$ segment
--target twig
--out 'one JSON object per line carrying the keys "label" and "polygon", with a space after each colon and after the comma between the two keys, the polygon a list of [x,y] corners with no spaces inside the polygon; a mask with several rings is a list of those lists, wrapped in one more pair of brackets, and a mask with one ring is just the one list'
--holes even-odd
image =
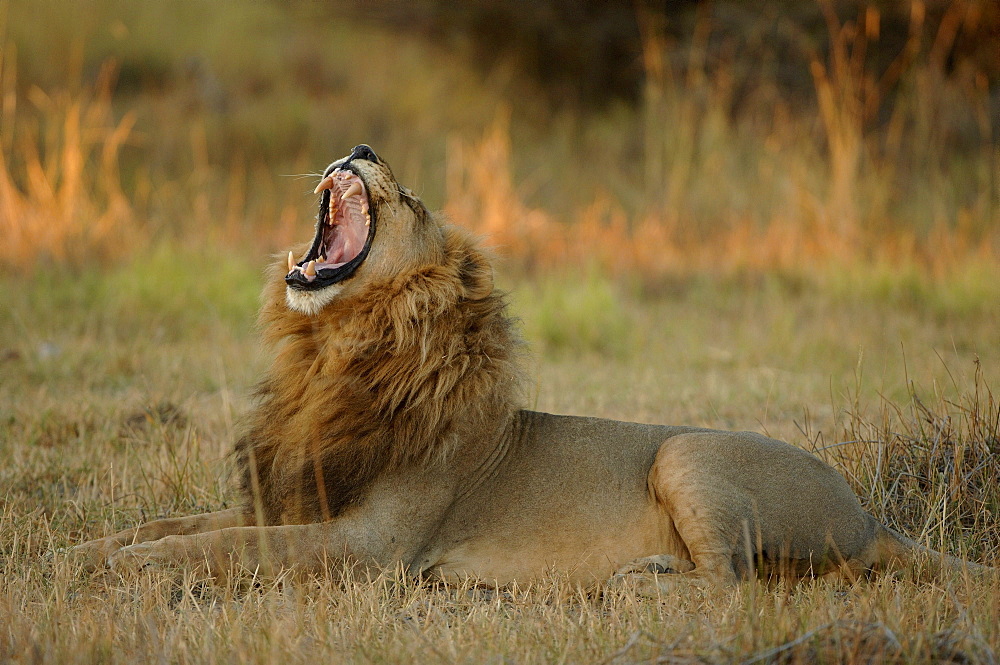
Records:
{"label": "twig", "polygon": [[802,635],[800,637],[768,650],[757,654],[749,659],[742,661],[739,665],[749,665],[769,658],[782,652],[793,648],[807,641],[817,634],[841,623],[837,621],[825,624]]}
{"label": "twig", "polygon": [[623,656],[637,644],[640,638],[644,636],[654,643],[658,642],[655,637],[646,631],[641,629],[636,631],[630,636],[625,645],[602,661],[598,665],[608,665]]}

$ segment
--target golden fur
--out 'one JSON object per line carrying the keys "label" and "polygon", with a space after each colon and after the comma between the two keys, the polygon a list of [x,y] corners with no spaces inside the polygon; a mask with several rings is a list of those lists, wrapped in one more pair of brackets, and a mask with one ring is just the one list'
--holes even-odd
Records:
{"label": "golden fur", "polygon": [[269,272],[260,320],[265,340],[276,352],[236,447],[244,505],[228,511],[152,523],[79,546],[75,551],[96,566],[172,565],[224,576],[233,564],[261,574],[290,568],[325,575],[338,560],[405,568],[414,574],[452,580],[469,576],[496,584],[529,581],[556,569],[582,584],[633,573],[655,588],[693,581],[733,584],[743,576],[779,574],[794,577],[835,573],[852,576],[905,566],[922,552],[944,567],[985,573],[988,569],[931,552],[880,524],[864,511],[842,476],[807,452],[761,435],[552,415],[525,410],[520,342],[501,295],[494,291],[490,262],[468,234],[445,225],[396,181],[389,169],[369,148],[361,145],[327,171],[363,181],[374,217],[366,241],[371,250],[335,278],[306,282],[303,264],[329,248],[327,234],[336,237],[329,192],[321,200],[316,240],[299,261]]}

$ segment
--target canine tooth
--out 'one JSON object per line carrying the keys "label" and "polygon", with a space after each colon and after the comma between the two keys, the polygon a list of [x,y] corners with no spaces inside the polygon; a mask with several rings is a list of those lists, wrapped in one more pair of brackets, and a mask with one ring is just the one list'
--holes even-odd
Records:
{"label": "canine tooth", "polygon": [[294,269],[295,265],[294,257],[292,251],[289,251],[287,259],[288,265],[288,271],[290,272]]}
{"label": "canine tooth", "polygon": [[333,187],[334,181],[332,176],[327,176],[318,184],[314,191],[314,195],[315,194]]}
{"label": "canine tooth", "polygon": [[360,183],[354,181],[348,188],[341,197],[341,200],[344,200],[352,196],[359,195],[362,191],[362,187]]}
{"label": "canine tooth", "polygon": [[304,272],[308,276],[312,276],[316,275],[315,265],[317,261],[313,260],[307,264]]}

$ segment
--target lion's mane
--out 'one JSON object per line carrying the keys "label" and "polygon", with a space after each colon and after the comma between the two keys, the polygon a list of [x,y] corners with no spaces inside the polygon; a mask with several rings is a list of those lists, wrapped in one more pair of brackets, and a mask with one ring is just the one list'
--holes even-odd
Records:
{"label": "lion's mane", "polygon": [[461,442],[479,442],[508,423],[523,400],[522,346],[501,294],[493,291],[489,263],[466,233],[447,227],[444,261],[402,273],[390,280],[365,284],[363,292],[333,302],[313,317],[291,310],[285,303],[282,266],[272,269],[259,320],[265,342],[277,348],[275,360],[256,392],[257,403],[236,446],[236,460],[248,510],[255,510],[266,524],[301,523],[331,519],[363,498],[366,488],[384,472],[406,465],[427,466],[446,462]]}

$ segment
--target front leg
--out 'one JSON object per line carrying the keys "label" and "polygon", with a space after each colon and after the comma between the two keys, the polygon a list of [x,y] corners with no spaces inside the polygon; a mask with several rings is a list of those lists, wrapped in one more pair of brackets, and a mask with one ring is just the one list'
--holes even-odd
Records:
{"label": "front leg", "polygon": [[172,535],[153,541],[122,548],[108,557],[108,564],[119,570],[148,566],[181,568],[216,577],[226,577],[231,570],[243,570],[270,576],[288,568],[307,574],[323,574],[345,561],[385,567],[401,562],[407,565],[433,544],[435,534],[453,501],[455,478],[435,468],[418,474],[408,468],[374,482],[364,503],[348,509],[331,521],[302,525],[246,526],[188,535]]}
{"label": "front leg", "polygon": [[69,555],[89,570],[102,567],[109,556],[125,546],[157,540],[168,536],[198,534],[233,527],[254,525],[255,521],[253,514],[241,508],[234,508],[225,510],[185,517],[160,519],[130,529],[126,529],[112,535],[83,543],[69,550]]}
{"label": "front leg", "polygon": [[197,575],[225,579],[233,572],[243,571],[271,577],[286,569],[307,574],[323,574],[340,562],[351,561],[388,565],[401,558],[402,552],[388,550],[379,546],[376,538],[353,532],[347,525],[338,521],[301,525],[228,528],[213,532],[188,535],[174,535],[121,548],[108,557],[107,562],[112,569],[121,572],[149,567],[190,570]]}

